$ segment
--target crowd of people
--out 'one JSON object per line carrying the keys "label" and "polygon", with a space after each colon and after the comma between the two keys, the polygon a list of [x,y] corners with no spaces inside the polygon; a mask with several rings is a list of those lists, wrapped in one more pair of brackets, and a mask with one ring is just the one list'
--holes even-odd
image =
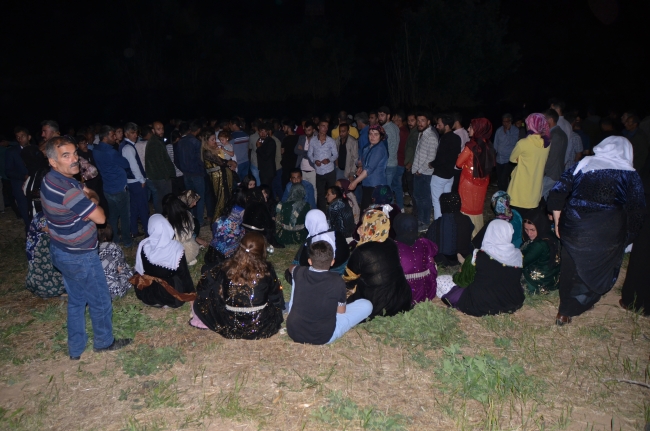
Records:
{"label": "crowd of people", "polygon": [[[232,338],[257,339],[275,335],[286,317],[287,333],[296,343],[329,344],[363,320],[407,312],[418,302],[440,298],[445,304],[473,316],[516,312],[523,304],[526,292],[544,294],[559,288],[560,304],[555,323],[562,325],[592,308],[615,284],[626,248],[633,245],[620,306],[650,314],[650,298],[641,267],[648,257],[650,225],[646,203],[650,189],[650,116],[642,121],[634,111],[602,118],[567,110],[561,100],[552,100],[545,112],[502,116],[502,125],[495,130],[489,119],[478,116],[465,124],[458,113],[395,112],[384,105],[374,112],[305,118],[300,122],[258,119],[248,124],[242,119],[156,122],[139,126],[132,122],[116,127],[100,124],[63,135],[55,121],[43,121],[38,142],[24,126],[15,128],[15,142],[2,141],[3,212],[6,204],[24,221],[28,262],[27,289],[43,298],[68,294],[68,342],[70,359],[78,359],[86,346],[85,309],[89,307],[96,351],[120,349],[132,340],[113,338],[111,301],[134,288],[137,298],[151,307],[177,307],[191,303],[190,325]],[[291,286],[291,300],[285,304],[281,279],[267,257],[275,249],[297,244],[298,250],[289,268],[277,268]],[[498,190],[488,198],[495,218],[485,225],[484,207],[490,183]],[[137,243],[135,267],[128,265],[123,250]],[[188,269],[201,261],[201,278],[195,287]],[[211,227],[211,241],[198,237],[201,226]],[[438,275],[440,267],[452,268],[453,275]]]}

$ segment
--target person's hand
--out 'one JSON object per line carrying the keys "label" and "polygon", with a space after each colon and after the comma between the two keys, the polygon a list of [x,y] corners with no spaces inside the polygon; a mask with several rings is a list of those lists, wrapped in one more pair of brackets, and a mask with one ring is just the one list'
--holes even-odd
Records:
{"label": "person's hand", "polygon": [[314,162],[316,166],[320,167],[321,165],[321,161],[318,160]]}
{"label": "person's hand", "polygon": [[351,182],[348,188],[349,191],[353,191],[355,190],[357,185],[356,181],[352,181],[354,182]]}
{"label": "person's hand", "polygon": [[322,164],[326,165],[330,163],[330,160],[328,159],[324,159],[322,162]]}
{"label": "person's hand", "polygon": [[561,213],[561,211],[554,210],[552,216],[553,214],[554,230],[556,235],[558,239],[560,238],[559,229],[559,221]]}
{"label": "person's hand", "polygon": [[96,192],[84,186],[83,191],[86,197],[90,200],[97,205],[99,205],[99,197]]}
{"label": "person's hand", "polygon": [[146,187],[146,183],[141,183],[141,187],[144,188]]}
{"label": "person's hand", "polygon": [[361,174],[363,170],[362,167],[358,167],[356,173],[357,176]]}
{"label": "person's hand", "polygon": [[405,165],[405,169],[408,171],[411,171],[412,165],[412,163],[407,164]]}
{"label": "person's hand", "polygon": [[300,144],[297,148],[299,149],[297,150],[303,150],[303,146],[301,145]]}

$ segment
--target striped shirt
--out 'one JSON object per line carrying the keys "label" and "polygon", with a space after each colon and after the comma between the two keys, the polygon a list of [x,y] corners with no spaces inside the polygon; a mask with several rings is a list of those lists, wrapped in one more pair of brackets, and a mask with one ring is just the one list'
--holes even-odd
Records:
{"label": "striped shirt", "polygon": [[51,244],[69,253],[83,253],[97,249],[97,235],[95,222],[82,220],[95,211],[96,205],[85,196],[82,185],[74,179],[66,177],[52,169],[43,179],[40,192],[43,211],[46,218],[51,239]]}

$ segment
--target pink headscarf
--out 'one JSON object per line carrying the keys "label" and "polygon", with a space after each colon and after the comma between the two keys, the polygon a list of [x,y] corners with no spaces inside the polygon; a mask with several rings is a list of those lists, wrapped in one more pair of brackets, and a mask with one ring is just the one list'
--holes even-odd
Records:
{"label": "pink headscarf", "polygon": [[544,141],[544,148],[548,147],[550,144],[550,131],[549,127],[548,122],[543,114],[539,113],[533,113],[528,116],[525,121],[529,134],[539,134]]}

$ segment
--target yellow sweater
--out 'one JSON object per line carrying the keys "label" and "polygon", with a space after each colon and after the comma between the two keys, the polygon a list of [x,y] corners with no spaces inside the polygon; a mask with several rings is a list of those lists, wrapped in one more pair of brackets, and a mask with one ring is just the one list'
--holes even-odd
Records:
{"label": "yellow sweater", "polygon": [[507,191],[511,198],[510,203],[512,206],[529,209],[536,208],[539,204],[542,195],[544,168],[548,157],[550,146],[545,149],[543,139],[538,135],[534,134],[518,141],[510,156],[510,162],[518,164],[513,170],[510,183]]}
{"label": "yellow sweater", "polygon": [[[356,127],[352,126],[349,126],[349,135],[355,138],[355,139],[359,139],[359,133]],[[338,125],[336,128],[332,130],[331,135],[332,138],[335,139],[339,136],[339,130]]]}

